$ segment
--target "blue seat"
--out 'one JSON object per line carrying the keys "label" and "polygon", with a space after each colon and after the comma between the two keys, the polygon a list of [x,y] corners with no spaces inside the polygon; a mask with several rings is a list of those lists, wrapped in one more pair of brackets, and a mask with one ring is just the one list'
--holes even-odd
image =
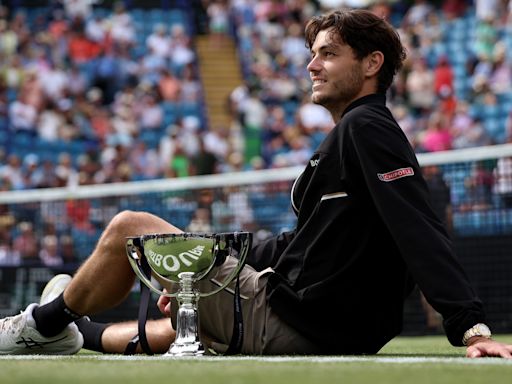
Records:
{"label": "blue seat", "polygon": [[489,117],[484,120],[484,127],[487,133],[493,138],[496,143],[503,143],[505,138],[505,122],[501,119],[494,117]]}
{"label": "blue seat", "polygon": [[498,105],[485,105],[483,106],[482,107],[482,115],[484,119],[494,119],[499,117],[500,113],[500,106]]}

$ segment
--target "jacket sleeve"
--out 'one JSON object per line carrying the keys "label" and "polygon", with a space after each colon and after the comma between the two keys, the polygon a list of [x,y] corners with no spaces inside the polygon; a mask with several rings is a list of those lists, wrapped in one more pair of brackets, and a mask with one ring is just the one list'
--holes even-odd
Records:
{"label": "jacket sleeve", "polygon": [[461,265],[452,250],[451,242],[443,225],[432,210],[427,187],[413,151],[399,127],[388,123],[381,123],[376,120],[355,128],[349,126],[348,154],[350,161],[360,167],[361,179],[367,189],[376,208],[378,214],[390,233],[413,277],[429,302],[443,316],[445,330],[450,343],[457,346],[462,345],[463,333],[477,323],[485,321],[482,303],[477,297]]}

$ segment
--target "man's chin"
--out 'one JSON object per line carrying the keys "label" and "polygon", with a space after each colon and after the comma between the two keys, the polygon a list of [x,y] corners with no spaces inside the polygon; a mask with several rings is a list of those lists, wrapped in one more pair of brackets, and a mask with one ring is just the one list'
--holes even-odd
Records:
{"label": "man's chin", "polygon": [[311,102],[315,104],[323,105],[324,101],[324,97],[323,99],[322,96],[316,93],[313,93],[311,96]]}

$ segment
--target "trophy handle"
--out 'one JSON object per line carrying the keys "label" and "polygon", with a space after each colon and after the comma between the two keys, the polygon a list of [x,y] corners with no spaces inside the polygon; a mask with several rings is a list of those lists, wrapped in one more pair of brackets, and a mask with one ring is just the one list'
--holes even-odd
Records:
{"label": "trophy handle", "polygon": [[144,258],[139,256],[139,252],[142,252],[140,248],[140,237],[128,237],[126,244],[126,250],[128,257],[130,263],[133,270],[139,279],[152,291],[157,294],[169,297],[176,297],[178,293],[171,293],[158,289],[153,283],[151,279],[151,270],[148,268],[149,277],[145,274],[143,267],[143,262],[147,262]]}
{"label": "trophy handle", "polygon": [[239,243],[239,248],[238,252],[239,254],[237,266],[233,270],[224,281],[213,291],[204,293],[202,292],[199,293],[200,297],[207,297],[215,294],[226,288],[235,278],[244,266],[248,254],[251,249],[252,243],[252,233],[248,232],[236,232],[232,233],[221,233],[216,235],[217,241],[217,245],[220,241],[224,241],[228,243],[234,238],[235,244]]}

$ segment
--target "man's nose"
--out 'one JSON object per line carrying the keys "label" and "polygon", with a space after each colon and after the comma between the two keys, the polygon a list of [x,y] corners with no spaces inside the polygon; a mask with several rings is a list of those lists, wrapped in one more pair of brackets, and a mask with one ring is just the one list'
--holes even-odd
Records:
{"label": "man's nose", "polygon": [[318,61],[317,57],[313,57],[310,61],[307,66],[307,70],[310,72],[317,72],[319,69],[319,59]]}

